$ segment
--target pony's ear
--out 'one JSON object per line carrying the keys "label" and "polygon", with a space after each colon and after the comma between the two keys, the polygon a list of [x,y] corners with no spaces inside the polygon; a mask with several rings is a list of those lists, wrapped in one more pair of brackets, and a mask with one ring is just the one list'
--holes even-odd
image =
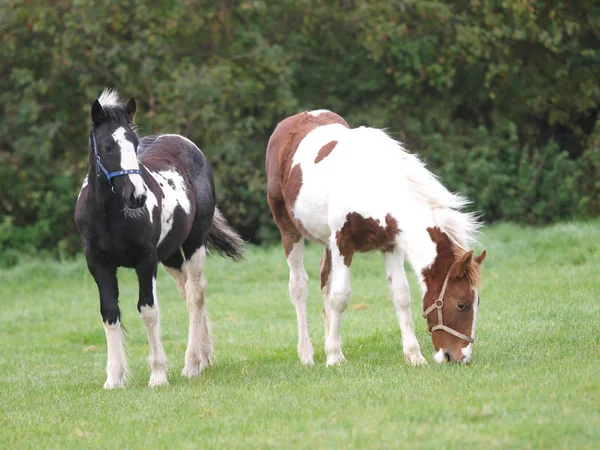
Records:
{"label": "pony's ear", "polygon": [[453,267],[451,275],[452,278],[460,278],[465,276],[468,267],[471,263],[473,259],[473,250],[467,252],[462,255],[459,261],[457,261]]}
{"label": "pony's ear", "polygon": [[104,118],[104,111],[98,99],[96,99],[93,104],[91,109],[91,113],[92,123],[96,126],[102,123],[102,122]]}
{"label": "pony's ear", "polygon": [[485,259],[487,255],[487,252],[484,250],[481,254],[475,257],[474,260],[477,264],[481,265],[482,263]]}
{"label": "pony's ear", "polygon": [[130,123],[133,123],[135,119],[136,109],[136,102],[134,97],[132,96],[127,103],[125,107],[125,111],[129,114],[130,118]]}

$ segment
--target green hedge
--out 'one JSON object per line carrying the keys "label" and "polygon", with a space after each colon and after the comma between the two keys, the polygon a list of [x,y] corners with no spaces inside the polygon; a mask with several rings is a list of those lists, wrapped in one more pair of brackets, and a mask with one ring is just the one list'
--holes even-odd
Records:
{"label": "green hedge", "polygon": [[138,122],[141,134],[165,132],[186,134],[204,150],[215,169],[219,203],[227,216],[246,238],[259,242],[277,238],[265,198],[264,154],[268,137],[280,119],[304,109],[329,108],[343,115],[352,126],[368,125],[386,128],[412,151],[420,153],[448,187],[468,195],[487,221],[508,220],[537,225],[567,218],[597,216],[600,212],[600,6],[594,1],[479,0],[457,1],[282,0],[278,1],[182,1],[152,2],[133,0],[123,7],[119,2],[21,2],[2,7],[0,30],[0,250],[10,264],[20,253],[46,249],[68,255],[81,249],[72,220],[74,201],[86,169],[87,136],[90,105],[105,86],[118,88],[124,97],[135,94],[138,104]]}

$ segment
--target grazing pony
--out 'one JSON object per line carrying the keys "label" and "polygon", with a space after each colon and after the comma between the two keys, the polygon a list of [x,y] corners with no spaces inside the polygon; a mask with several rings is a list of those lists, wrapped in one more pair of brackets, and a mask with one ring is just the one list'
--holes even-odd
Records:
{"label": "grazing pony", "polygon": [[133,96],[125,105],[120,104],[116,91],[106,90],[93,104],[91,110],[92,125],[89,139],[88,172],[76,203],[75,222],[82,239],[88,267],[98,286],[101,312],[107,340],[107,378],[103,388],[110,389],[124,386],[127,369],[118,299],[117,267],[135,268],[139,283],[138,311],[146,329],[150,351],[149,361],[151,370],[150,386],[167,385],[166,356],[161,342],[159,310],[156,292],[157,265],[159,261],[174,279],[187,305],[189,316],[189,335],[183,375],[190,377],[198,375],[204,366],[210,365],[213,351],[208,318],[205,308],[205,281],[204,271],[207,242],[220,253],[236,260],[242,257],[243,241],[229,226],[215,205],[215,192],[212,172],[206,158],[194,143],[179,135],[150,136],[138,138],[133,128],[136,106]]}
{"label": "grazing pony", "polygon": [[411,300],[403,262],[406,254],[418,277],[423,296],[423,308],[436,352],[434,358],[436,362],[451,360],[467,363],[471,358],[479,300],[477,289],[480,279],[480,266],[487,253],[476,256],[467,248],[475,242],[474,234],[480,225],[474,215],[459,211],[468,203],[465,199],[448,191],[415,155],[407,153],[399,143],[380,130],[366,127],[351,129],[342,117],[326,109],[292,115],[279,123],[268,143],[266,161],[269,206],[281,234],[284,250],[290,270],[289,292],[297,313],[298,329],[298,355],[304,364],[313,364],[313,350],[308,334],[306,308],[308,278],[303,264],[304,238],[325,246],[321,264],[321,288],[324,300],[325,348],[328,366],[341,363],[344,359],[341,346],[340,330],[342,317],[351,296],[350,269],[354,253],[379,250],[383,253],[389,287],[401,330],[404,355],[409,364],[426,364],[414,332],[410,308]]}

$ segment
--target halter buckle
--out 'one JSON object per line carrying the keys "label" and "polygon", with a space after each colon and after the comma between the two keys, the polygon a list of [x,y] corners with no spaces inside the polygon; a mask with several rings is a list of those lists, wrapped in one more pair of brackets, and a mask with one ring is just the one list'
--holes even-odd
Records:
{"label": "halter buckle", "polygon": [[437,299],[435,302],[435,304],[436,308],[441,309],[443,307],[444,303],[443,299]]}

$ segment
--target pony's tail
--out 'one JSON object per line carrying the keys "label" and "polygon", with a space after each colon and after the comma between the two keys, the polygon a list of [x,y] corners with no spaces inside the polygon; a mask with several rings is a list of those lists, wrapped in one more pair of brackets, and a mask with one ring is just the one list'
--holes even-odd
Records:
{"label": "pony's tail", "polygon": [[217,251],[220,255],[229,257],[236,261],[243,260],[244,241],[229,225],[219,209],[215,207],[215,211],[211,228],[208,238],[208,244]]}

